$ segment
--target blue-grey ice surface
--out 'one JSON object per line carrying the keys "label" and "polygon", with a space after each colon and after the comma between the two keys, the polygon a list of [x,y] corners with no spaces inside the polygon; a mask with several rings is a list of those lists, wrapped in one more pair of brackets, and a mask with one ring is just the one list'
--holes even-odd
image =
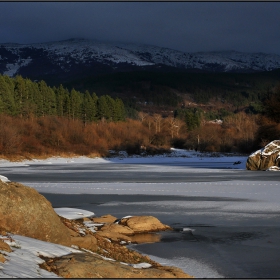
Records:
{"label": "blue-grey ice surface", "polygon": [[[171,154],[151,157],[129,157],[124,153],[120,157],[103,159],[80,157],[68,159],[62,158],[54,158],[13,163],[1,161],[2,175],[9,178],[13,176],[20,182],[37,189],[41,193],[68,194],[109,195],[145,195],[150,198],[160,196],[167,199],[131,201],[123,201],[116,196],[116,199],[98,206],[92,205],[85,206],[86,210],[92,211],[98,215],[98,211],[114,211],[123,215],[150,214],[168,221],[175,221],[181,223],[182,229],[189,227],[196,230],[192,234],[202,241],[198,243],[188,243],[183,239],[175,244],[190,244],[190,248],[199,249],[197,245],[202,244],[206,231],[199,227],[199,224],[220,228],[225,233],[223,237],[211,237],[215,243],[204,242],[209,246],[206,253],[210,253],[212,248],[215,253],[207,258],[225,259],[236,271],[232,274],[224,274],[208,262],[199,258],[201,255],[186,251],[177,256],[167,251],[163,252],[159,249],[160,255],[153,253],[148,245],[136,245],[136,249],[142,250],[161,263],[177,266],[198,278],[211,277],[258,277],[262,273],[246,267],[235,258],[239,252],[233,252],[244,246],[246,253],[262,247],[280,250],[279,241],[272,237],[260,245],[260,234],[258,228],[267,227],[280,228],[280,172],[254,172],[245,170],[247,156],[218,156],[174,149]],[[239,239],[237,232],[233,237],[229,233],[229,227],[231,231],[241,227],[247,231]],[[255,259],[257,254],[253,253],[248,258],[254,265],[261,260]],[[232,255],[227,256],[223,244],[228,244]],[[257,238],[246,237],[252,231]]]}

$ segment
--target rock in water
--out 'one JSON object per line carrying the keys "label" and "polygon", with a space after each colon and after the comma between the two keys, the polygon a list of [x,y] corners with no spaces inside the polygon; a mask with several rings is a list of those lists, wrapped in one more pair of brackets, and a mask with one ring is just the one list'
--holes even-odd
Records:
{"label": "rock in water", "polygon": [[162,231],[167,230],[172,228],[167,225],[165,225],[161,223],[158,219],[152,216],[132,216],[134,217],[125,218],[121,219],[120,224],[124,226],[126,226],[131,229],[136,233],[144,232],[157,231]]}
{"label": "rock in water", "polygon": [[273,166],[280,167],[280,140],[274,140],[268,144],[263,148],[255,152],[248,157],[246,165],[246,169],[249,170],[266,170],[270,167]]}
{"label": "rock in water", "polygon": [[8,232],[25,236],[41,240],[64,245],[71,245],[71,238],[68,229],[62,222],[52,207],[51,203],[43,196],[39,194],[36,190],[18,183],[4,183],[0,181],[0,229]]}

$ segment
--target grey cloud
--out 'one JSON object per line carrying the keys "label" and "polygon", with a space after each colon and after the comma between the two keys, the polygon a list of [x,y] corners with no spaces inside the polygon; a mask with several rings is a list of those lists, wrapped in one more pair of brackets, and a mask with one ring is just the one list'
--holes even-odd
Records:
{"label": "grey cloud", "polygon": [[61,40],[76,37],[113,41],[136,42],[150,44],[167,47],[189,52],[229,49],[235,49],[241,51],[258,51],[280,53],[280,39],[278,35],[280,27],[280,3],[276,2],[22,2],[0,2],[0,39],[1,43],[8,42],[28,43]]}

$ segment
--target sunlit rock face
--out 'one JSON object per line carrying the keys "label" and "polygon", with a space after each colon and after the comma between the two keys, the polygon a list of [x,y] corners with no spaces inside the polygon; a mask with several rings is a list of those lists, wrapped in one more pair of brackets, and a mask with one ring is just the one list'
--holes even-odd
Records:
{"label": "sunlit rock face", "polygon": [[156,218],[152,216],[136,216],[132,217],[126,218],[121,219],[120,224],[124,226],[126,226],[131,229],[136,233],[139,233],[155,231],[161,231],[171,229],[169,226],[163,224]]}
{"label": "sunlit rock face", "polygon": [[274,140],[268,144],[263,148],[255,152],[248,157],[246,165],[246,169],[249,170],[266,170],[274,166],[276,167],[280,167],[280,140]]}
{"label": "sunlit rock face", "polygon": [[0,181],[0,229],[8,232],[34,238],[41,240],[64,245],[71,245],[71,237],[68,230],[60,220],[60,219],[53,209],[51,204],[45,197],[41,195],[34,189],[18,183],[6,183]]}

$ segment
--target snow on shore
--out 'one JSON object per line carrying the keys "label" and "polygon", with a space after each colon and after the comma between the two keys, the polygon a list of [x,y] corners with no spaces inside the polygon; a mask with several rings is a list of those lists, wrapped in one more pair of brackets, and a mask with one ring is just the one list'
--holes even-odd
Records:
{"label": "snow on shore", "polygon": [[16,235],[10,234],[11,239],[7,241],[7,237],[0,235],[0,239],[1,239],[9,245],[10,245],[13,251],[9,253],[5,251],[0,251],[0,253],[4,254],[6,259],[5,263],[0,263],[0,278],[59,278],[56,274],[52,273],[40,268],[39,265],[45,261],[38,256],[40,255],[51,258],[64,256],[70,253],[82,253],[82,251],[77,250],[73,248],[47,242],[27,237]]}
{"label": "snow on shore", "polygon": [[220,153],[203,153],[192,151],[172,148],[170,153],[160,155],[148,156],[140,156],[138,155],[128,156],[126,152],[123,151],[118,153],[118,156],[114,157],[106,158],[91,158],[83,156],[77,157],[68,158],[58,157],[53,157],[46,159],[40,159],[26,160],[19,162],[11,162],[7,160],[0,160],[0,166],[6,167],[19,166],[27,166],[37,164],[79,164],[122,163],[134,163],[138,164],[151,163],[155,164],[160,163],[178,162],[191,163],[200,163],[204,162],[208,164],[215,163],[221,163],[223,167],[227,168],[240,169],[245,169],[246,165],[247,156],[241,156],[230,154],[225,155]]}
{"label": "snow on shore", "polygon": [[[14,234],[9,234],[6,236],[0,234],[0,239],[11,246],[12,252],[0,251],[4,256],[6,260],[4,263],[0,263],[0,278],[62,278],[51,272],[49,272],[39,267],[44,261],[40,256],[51,258],[60,257],[73,253],[83,253],[85,252],[74,248],[61,245],[43,241],[36,239]],[[93,212],[81,209],[71,208],[54,208],[58,215],[71,220],[79,219],[82,217],[90,217],[95,216]],[[123,264],[131,266],[139,269],[143,269],[151,267],[151,264],[145,263],[133,264],[121,262]],[[100,255],[104,260],[116,261],[113,259],[104,257]],[[90,224],[84,223],[89,228],[95,223]]]}

